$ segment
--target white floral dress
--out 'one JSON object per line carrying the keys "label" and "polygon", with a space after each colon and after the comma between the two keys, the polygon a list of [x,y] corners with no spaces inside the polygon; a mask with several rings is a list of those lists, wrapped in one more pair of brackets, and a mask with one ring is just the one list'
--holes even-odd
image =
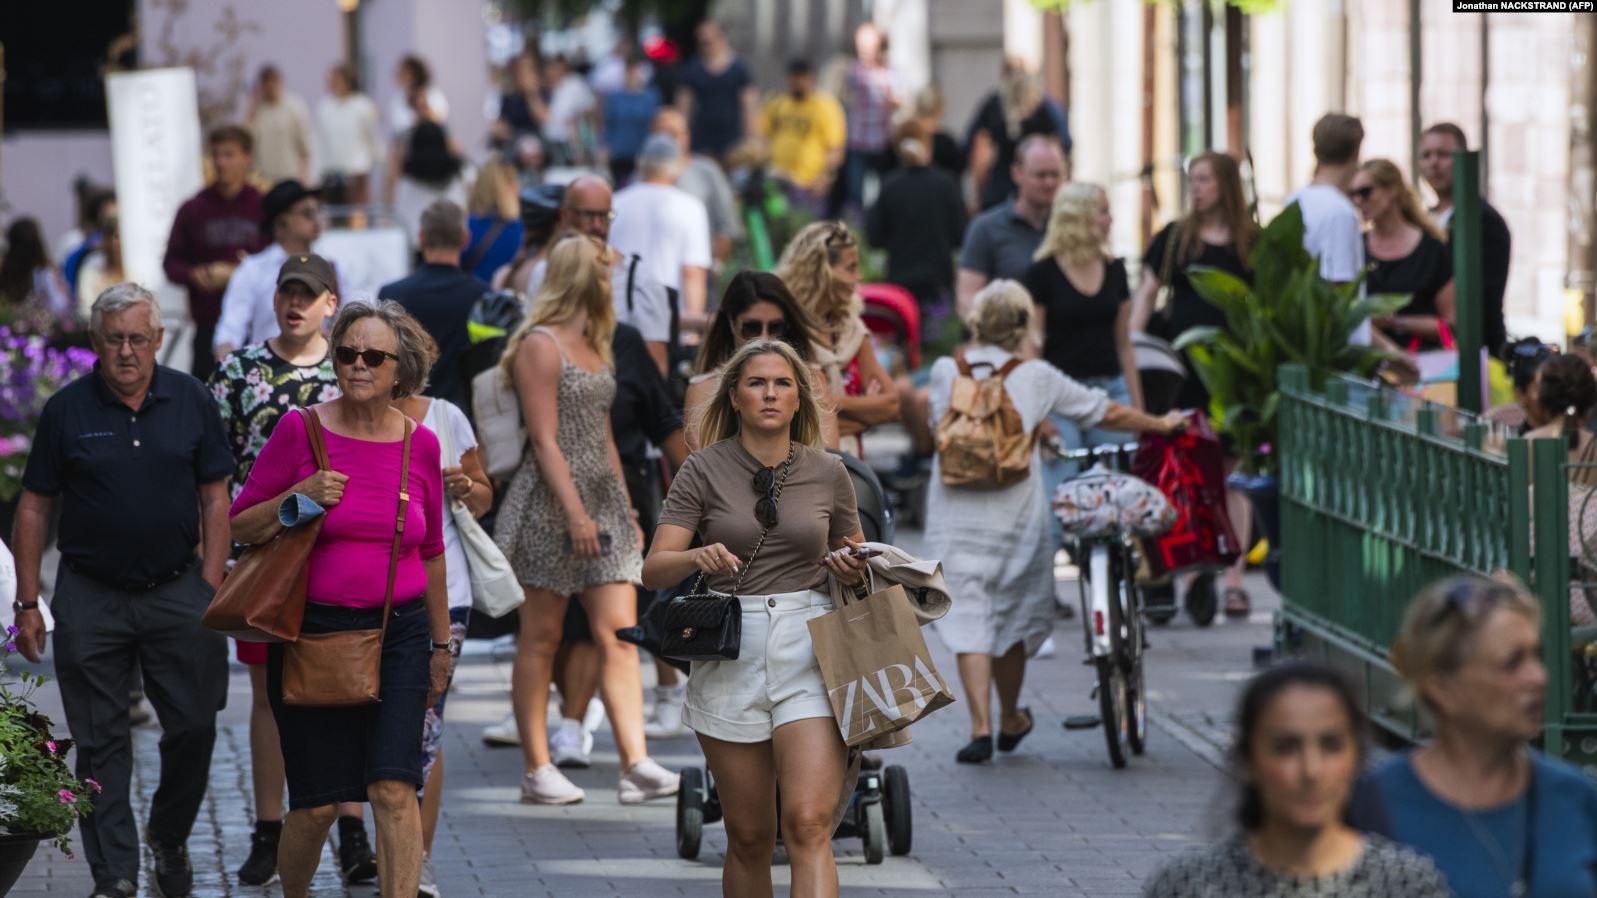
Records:
{"label": "white floral dress", "polygon": [[244,347],[227,355],[212,372],[208,383],[219,409],[236,466],[231,488],[235,498],[242,488],[258,455],[283,415],[290,410],[333,400],[340,396],[330,355],[315,366],[297,366],[275,354],[265,342]]}

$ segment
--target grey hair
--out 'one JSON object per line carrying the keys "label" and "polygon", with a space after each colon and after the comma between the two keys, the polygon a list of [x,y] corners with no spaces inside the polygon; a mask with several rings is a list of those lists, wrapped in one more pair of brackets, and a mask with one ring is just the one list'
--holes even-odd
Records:
{"label": "grey hair", "polygon": [[163,329],[162,313],[156,296],[146,288],[134,282],[122,282],[109,287],[98,296],[91,307],[90,322],[91,333],[100,334],[105,316],[119,313],[136,305],[143,304],[149,306],[155,332],[160,333]]}
{"label": "grey hair", "polygon": [[427,206],[420,216],[419,241],[423,249],[459,249],[466,240],[467,224],[465,214],[461,206],[447,199],[439,199]]}
{"label": "grey hair", "polygon": [[376,318],[390,327],[396,338],[397,372],[392,394],[392,399],[401,399],[420,393],[427,387],[429,373],[439,354],[437,344],[424,327],[398,303],[389,300],[374,304],[362,302],[351,303],[340,308],[331,328],[330,341],[333,347],[341,346],[350,328],[358,321],[367,318]]}

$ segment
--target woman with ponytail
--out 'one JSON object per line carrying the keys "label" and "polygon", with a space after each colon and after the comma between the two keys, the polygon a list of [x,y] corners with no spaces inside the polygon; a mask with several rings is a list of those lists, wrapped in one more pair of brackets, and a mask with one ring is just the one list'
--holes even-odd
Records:
{"label": "woman with ponytail", "polygon": [[[1524,434],[1528,438],[1562,438],[1568,443],[1568,533],[1570,557],[1580,568],[1572,572],[1572,580],[1580,582],[1597,581],[1597,566],[1591,562],[1586,546],[1597,533],[1597,501],[1591,501],[1597,486],[1597,436],[1589,425],[1592,412],[1597,406],[1597,378],[1584,358],[1571,354],[1554,354],[1538,368],[1529,392],[1535,407],[1532,420],[1546,422]],[[1570,619],[1574,626],[1597,624],[1597,590],[1576,586],[1571,588]]]}
{"label": "woman with ponytail", "polygon": [[1417,351],[1451,346],[1451,332],[1455,319],[1452,257],[1447,243],[1428,215],[1417,193],[1405,182],[1398,167],[1386,159],[1371,159],[1362,164],[1351,182],[1350,197],[1369,227],[1364,236],[1366,256],[1372,266],[1366,284],[1368,294],[1412,294],[1411,302],[1395,314],[1374,320],[1374,325],[1397,344]]}

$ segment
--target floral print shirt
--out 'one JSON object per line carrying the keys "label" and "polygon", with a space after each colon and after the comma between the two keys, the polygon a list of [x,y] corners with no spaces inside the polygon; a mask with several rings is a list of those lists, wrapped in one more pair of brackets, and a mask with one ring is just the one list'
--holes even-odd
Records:
{"label": "floral print shirt", "polygon": [[267,342],[247,346],[230,353],[217,367],[209,378],[209,385],[219,410],[237,467],[230,489],[234,498],[241,492],[257,457],[283,415],[293,409],[335,399],[340,395],[330,354],[317,366],[299,367],[275,354]]}

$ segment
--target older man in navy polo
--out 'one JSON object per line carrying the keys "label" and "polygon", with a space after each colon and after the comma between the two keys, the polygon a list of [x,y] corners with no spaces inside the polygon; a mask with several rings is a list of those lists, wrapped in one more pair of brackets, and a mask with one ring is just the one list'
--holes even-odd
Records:
{"label": "older man in navy polo", "polygon": [[62,389],[45,406],[25,470],[14,538],[17,573],[17,643],[23,655],[36,662],[44,650],[45,633],[38,607],[40,566],[52,504],[60,502],[59,545],[62,558],[52,602],[56,625],[55,666],[69,728],[77,746],[76,772],[103,785],[92,815],[81,822],[83,848],[96,883],[92,898],[126,898],[135,895],[141,856],[129,792],[133,761],[127,697],[136,666],[162,727],[160,781],[152,801],[145,835],[154,852],[156,885],[166,898],[190,895],[193,876],[185,845],[206,791],[218,712],[225,700],[228,681],[225,640],[199,622],[222,576],[230,545],[227,481],[234,464],[213,399],[205,387],[190,375],[155,364],[163,336],[158,302],[148,290],[127,282],[107,289],[93,304],[90,329],[98,360],[94,371]]}

